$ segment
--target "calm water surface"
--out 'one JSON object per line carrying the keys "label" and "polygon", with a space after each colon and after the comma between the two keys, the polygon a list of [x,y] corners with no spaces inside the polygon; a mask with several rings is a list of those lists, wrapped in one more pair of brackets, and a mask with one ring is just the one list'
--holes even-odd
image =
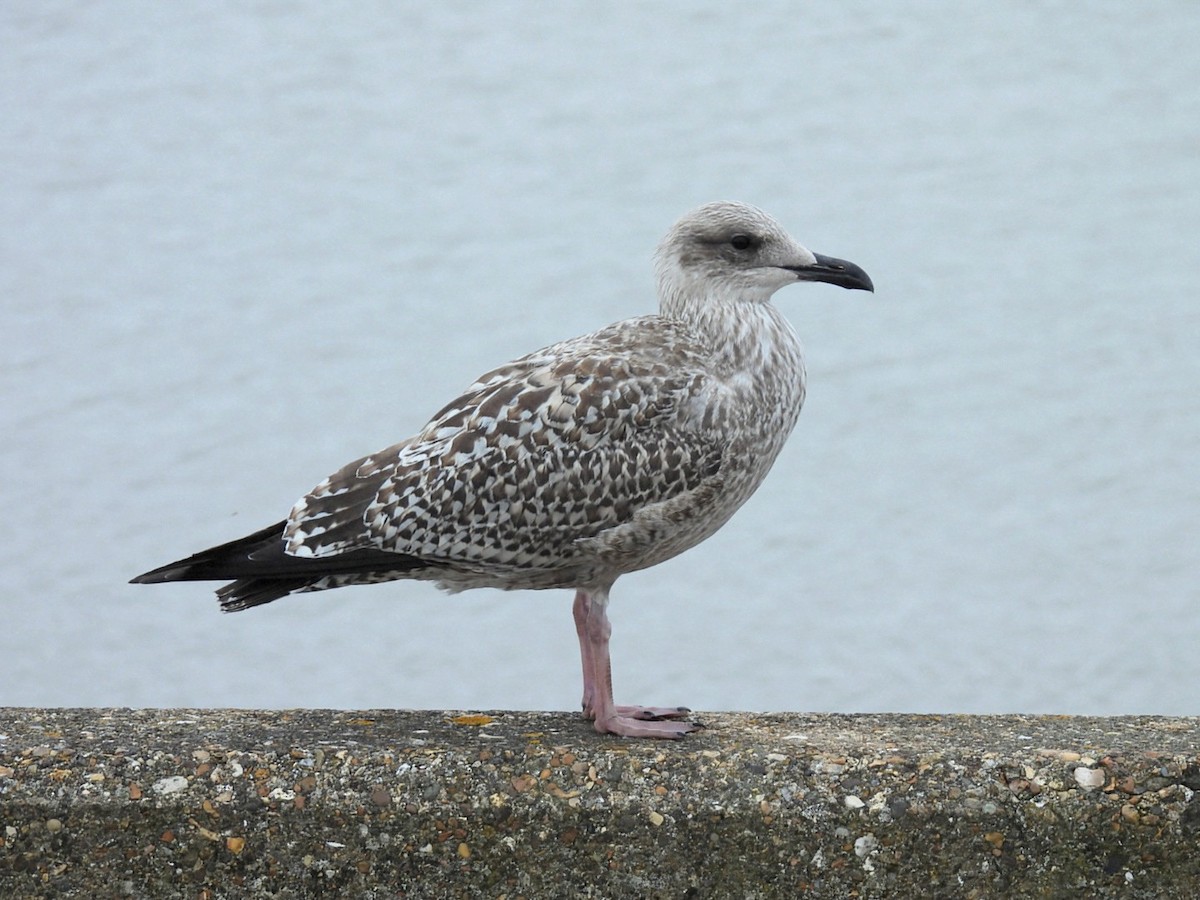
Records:
{"label": "calm water surface", "polygon": [[671,563],[620,580],[611,609],[618,699],[710,709],[1199,713],[1200,663],[1200,353],[1200,7],[1184,2],[1094,9],[1067,4],[924,4],[901,11],[845,3],[806,14],[794,4],[660,4],[334,7],[328,4],[6,4],[0,12],[0,312],[5,551],[2,559],[1,704],[576,708],[580,687],[568,592],[440,595],[428,584],[395,584],[298,597],[238,616],[220,616],[208,586],[129,587],[132,574],[277,521],[298,496],[343,462],[403,438],[479,372],[546,343],[653,309],[650,250],[680,212],[711,198],[759,203],[813,249],[860,262],[877,283],[874,297],[800,285],[776,297],[809,346],[810,394],[799,426],[766,485],[719,536]]}

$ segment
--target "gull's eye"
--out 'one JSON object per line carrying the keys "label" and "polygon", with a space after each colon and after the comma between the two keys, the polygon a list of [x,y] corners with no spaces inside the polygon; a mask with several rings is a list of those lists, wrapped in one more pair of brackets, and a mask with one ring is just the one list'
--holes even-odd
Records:
{"label": "gull's eye", "polygon": [[731,246],[738,250],[745,250],[750,248],[754,242],[751,237],[745,234],[735,234],[730,239]]}

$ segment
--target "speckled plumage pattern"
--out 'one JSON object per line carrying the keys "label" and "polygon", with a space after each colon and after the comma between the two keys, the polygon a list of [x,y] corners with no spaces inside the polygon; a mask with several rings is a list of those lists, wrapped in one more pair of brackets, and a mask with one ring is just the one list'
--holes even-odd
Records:
{"label": "speckled plumage pattern", "polygon": [[854,265],[814,254],[794,242],[770,216],[745,204],[715,202],[686,215],[662,241],[656,259],[660,312],[611,325],[596,332],[549,346],[485,374],[410,439],[343,467],[294,505],[284,525],[145,574],[138,581],[238,578],[217,592],[226,610],[242,609],[291,593],[403,578],[429,579],[448,591],[487,586],[508,589],[577,588],[576,615],[584,664],[585,708],[600,731],[675,738],[695,726],[657,719],[677,712],[613,707],[609,682],[605,605],[615,578],[673,557],[712,535],[761,484],[796,421],[806,392],[801,343],[769,298],[778,288],[798,280],[817,280],[870,291],[870,279]]}
{"label": "speckled plumage pattern", "polygon": [[[293,509],[285,533],[291,555],[323,557],[361,546],[414,555],[435,565],[419,574],[452,589],[488,586],[507,588],[568,587],[602,580],[658,562],[700,541],[721,522],[750,491],[735,489],[748,478],[760,481],[799,411],[804,379],[798,349],[789,356],[790,378],[773,389],[787,404],[765,424],[745,415],[751,407],[720,396],[728,390],[707,372],[702,345],[683,324],[650,317],[623,322],[584,338],[553,345],[485,375],[409,441],[348,465],[316,488]],[[755,431],[753,446],[745,446],[750,427]],[[729,426],[737,426],[738,436],[730,441]]]}

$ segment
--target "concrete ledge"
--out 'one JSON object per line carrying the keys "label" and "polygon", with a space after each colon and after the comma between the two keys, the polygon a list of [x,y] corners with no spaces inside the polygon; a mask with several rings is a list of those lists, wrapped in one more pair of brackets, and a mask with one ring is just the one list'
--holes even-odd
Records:
{"label": "concrete ledge", "polygon": [[679,743],[635,742],[597,736],[574,714],[508,712],[481,714],[423,711],[20,709],[0,709],[0,896],[273,897],[864,897],[1195,897],[1200,881],[1200,718],[705,714],[708,730]]}

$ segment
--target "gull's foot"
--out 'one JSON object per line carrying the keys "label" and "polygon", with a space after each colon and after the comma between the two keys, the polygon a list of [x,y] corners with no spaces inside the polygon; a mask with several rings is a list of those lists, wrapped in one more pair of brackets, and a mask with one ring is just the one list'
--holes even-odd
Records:
{"label": "gull's foot", "polygon": [[668,719],[683,719],[692,711],[686,707],[653,707],[631,706],[616,706],[616,712],[619,717],[630,718],[646,721],[654,721]]}
{"label": "gull's foot", "polygon": [[[679,708],[666,708],[671,717],[657,716],[645,717],[637,714],[654,711],[643,707],[617,707],[613,714],[603,717],[597,716],[594,721],[594,727],[597,732],[629,737],[679,740],[688,734],[704,728],[703,724],[677,720],[688,712]],[[626,709],[635,711],[634,715],[625,714]]]}

